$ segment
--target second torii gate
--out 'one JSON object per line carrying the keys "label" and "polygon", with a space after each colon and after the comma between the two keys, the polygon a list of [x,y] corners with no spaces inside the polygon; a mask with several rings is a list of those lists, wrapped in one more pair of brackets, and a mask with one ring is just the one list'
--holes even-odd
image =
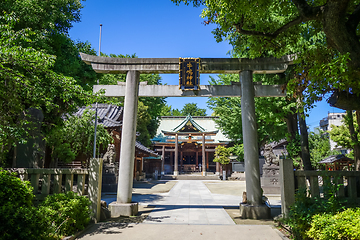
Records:
{"label": "second torii gate", "polygon": [[259,219],[268,217],[269,209],[262,202],[262,197],[258,156],[258,144],[254,97],[275,97],[286,96],[279,85],[254,85],[252,74],[271,74],[284,72],[292,62],[292,56],[286,56],[279,58],[240,59],[236,58],[201,58],[201,63],[199,67],[199,73],[220,73],[239,74],[240,82],[230,85],[200,85],[200,91],[181,91],[178,85],[148,85],[139,83],[140,74],[162,73],[179,73],[179,58],[119,58],[99,57],[80,53],[82,59],[85,63],[90,64],[97,73],[126,74],[126,83],[118,85],[94,85],[94,93],[105,88],[105,96],[112,97],[125,96],[124,105],[122,139],[128,139],[128,141],[121,141],[118,188],[117,193],[117,201],[109,204],[112,217],[123,215],[127,216],[136,215],[138,210],[137,203],[132,203],[133,172],[135,151],[136,123],[138,97],[232,97],[236,96],[241,97],[242,123],[246,180],[247,205],[240,205],[240,209],[245,217]]}

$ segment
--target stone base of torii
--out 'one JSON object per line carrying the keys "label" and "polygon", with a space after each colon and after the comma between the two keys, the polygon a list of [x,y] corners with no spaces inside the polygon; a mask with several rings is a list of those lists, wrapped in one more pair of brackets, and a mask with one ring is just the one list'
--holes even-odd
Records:
{"label": "stone base of torii", "polygon": [[137,203],[132,203],[133,171],[134,165],[136,129],[137,104],[139,96],[158,97],[184,97],[188,96],[213,97],[238,96],[242,98],[241,104],[243,137],[246,180],[247,204],[240,204],[241,216],[245,218],[260,219],[268,219],[270,215],[270,210],[262,201],[258,155],[258,143],[254,97],[274,97],[285,96],[280,86],[268,85],[254,85],[252,74],[257,73],[282,73],[287,69],[288,65],[292,64],[293,56],[285,56],[279,59],[274,58],[254,59],[219,58],[202,58],[199,73],[224,73],[239,74],[240,83],[227,86],[200,86],[200,90],[195,93],[191,91],[180,91],[178,85],[149,85],[139,84],[140,73],[179,73],[179,58],[149,58],[145,59],[139,58],[117,58],[99,57],[80,53],[82,60],[91,66],[97,73],[126,73],[126,84],[114,85],[100,85],[94,86],[94,92],[105,88],[105,96],[114,97],[125,96],[123,122],[122,139],[129,139],[121,142],[118,189],[116,202],[109,204],[112,217],[136,215],[138,211]]}

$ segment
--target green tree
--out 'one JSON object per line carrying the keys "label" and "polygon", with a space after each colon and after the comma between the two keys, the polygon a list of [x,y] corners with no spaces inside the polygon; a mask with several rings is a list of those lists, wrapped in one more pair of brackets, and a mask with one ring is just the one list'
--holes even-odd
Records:
{"label": "green tree", "polygon": [[165,104],[162,109],[161,112],[161,116],[182,116],[181,111],[180,111],[177,109],[172,109],[172,107],[166,104]]}
{"label": "green tree", "polygon": [[206,109],[199,108],[196,103],[186,103],[181,110],[177,109],[172,109],[172,107],[167,105],[164,106],[161,111],[163,117],[164,116],[185,116],[189,115],[194,116],[206,116]]}
{"label": "green tree", "polygon": [[193,116],[206,116],[206,109],[202,109],[198,107],[196,103],[188,103],[184,105],[181,111],[181,115],[184,116],[190,115]]}
{"label": "green tree", "polygon": [[32,108],[41,109],[45,116],[44,123],[45,129],[50,129],[56,125],[61,125],[63,121],[61,117],[64,113],[75,111],[78,106],[86,105],[94,99],[93,94],[85,91],[79,86],[73,78],[54,72],[52,68],[54,66],[55,56],[47,54],[45,50],[38,49],[32,46],[37,46],[37,40],[43,37],[42,33],[38,31],[36,32],[28,28],[14,30],[18,20],[13,14],[0,16],[0,45],[2,46],[0,52],[0,90],[1,94],[0,123],[0,142],[2,145],[0,158],[4,165],[4,160],[11,148],[20,142],[25,141],[27,137],[26,122],[24,115],[27,109]]}
{"label": "green tree", "polygon": [[332,151],[330,148],[329,135],[325,132],[324,132],[320,130],[319,131],[318,133],[312,132],[309,133],[309,144],[311,160],[312,165],[315,169],[319,169],[320,165],[319,166],[318,162],[329,156],[339,154],[339,152],[335,150]]}
{"label": "green tree", "polygon": [[[285,137],[287,132],[286,122],[285,119],[288,114],[292,113],[292,107],[294,103],[288,101],[284,98],[277,97],[277,98],[264,97],[264,98],[255,98],[256,113],[256,117],[258,129],[258,134],[259,148],[264,145],[268,141],[274,141],[279,140]],[[208,107],[214,111],[214,115],[218,117],[216,121],[221,130],[231,139],[235,142],[242,143],[242,132],[241,109],[241,98],[237,97],[226,97],[222,98],[209,98]],[[211,84],[218,85],[228,85],[232,82],[238,82],[239,79],[238,75],[218,75],[219,79],[211,78]],[[258,80],[269,81],[264,75],[254,76]]]}
{"label": "green tree", "polygon": [[149,124],[151,124],[151,120],[152,118],[150,114],[149,113],[149,107],[144,104],[143,102],[139,101],[138,104],[137,124],[136,130],[139,134],[139,136],[137,136],[137,141],[141,142],[144,145],[148,147],[151,145],[151,140],[150,140],[153,136],[150,135],[148,128]]}
{"label": "green tree", "polygon": [[231,149],[220,145],[215,148],[215,157],[213,161],[215,162],[219,162],[222,166],[229,164],[230,162]]}
{"label": "green tree", "polygon": [[[326,92],[331,92],[335,90],[346,91],[348,95],[360,93],[360,87],[358,83],[360,66],[359,17],[359,2],[355,0],[348,1],[328,0],[319,1],[301,0],[289,0],[279,1],[275,0],[245,1],[215,0],[171,0],[178,5],[182,2],[186,4],[192,3],[196,7],[203,5],[202,17],[205,19],[204,24],[216,24],[213,33],[217,41],[228,40],[233,46],[233,55],[239,54],[244,58],[244,54],[249,58],[272,56],[278,57],[289,54],[297,54],[295,77],[288,85],[288,89],[297,94],[297,89],[301,86],[305,87],[307,91],[301,91],[303,100],[309,105],[323,97]],[[358,109],[352,107],[348,104],[348,109]],[[356,100],[349,103],[356,103]]]}
{"label": "green tree", "polygon": [[[93,111],[85,111],[82,116],[67,115],[66,120],[64,126],[60,126],[52,129],[51,133],[46,139],[46,144],[51,148],[52,152],[52,158],[55,160],[59,160],[65,163],[71,162],[80,154],[84,154],[88,158],[92,157],[93,152],[94,136],[95,128],[94,124],[95,114]],[[99,146],[107,147],[113,140],[111,136],[105,128],[100,124],[97,127],[97,146],[99,149]]]}

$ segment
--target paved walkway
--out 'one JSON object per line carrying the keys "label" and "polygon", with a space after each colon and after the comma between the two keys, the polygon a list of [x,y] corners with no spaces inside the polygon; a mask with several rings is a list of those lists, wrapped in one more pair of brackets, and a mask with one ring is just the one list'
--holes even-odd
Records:
{"label": "paved walkway", "polygon": [[233,221],[223,208],[224,205],[231,206],[237,206],[241,201],[241,197],[224,195],[218,195],[212,194],[202,181],[194,180],[182,180],[175,185],[168,194],[164,194],[164,198],[154,202],[152,204],[157,206],[143,223],[155,223],[159,224],[163,223],[170,224],[201,224],[206,225],[210,224],[225,225],[234,225]]}
{"label": "paved walkway", "polygon": [[[143,223],[138,224],[132,223],[128,223],[108,222],[95,224],[82,235],[78,238],[86,240],[113,240],[117,239],[142,240],[163,240],[167,239],[180,240],[207,239],[205,240],[218,239],[232,239],[232,238],[248,240],[279,240],[283,239],[278,231],[271,226],[267,225],[235,225],[233,221],[223,208],[223,206],[229,206],[238,207],[241,200],[241,196],[237,196],[211,193],[202,181],[196,180],[181,180],[167,193],[143,194],[137,194],[133,195],[133,200],[138,202],[143,206],[155,207]],[[116,199],[107,198],[107,203]]]}

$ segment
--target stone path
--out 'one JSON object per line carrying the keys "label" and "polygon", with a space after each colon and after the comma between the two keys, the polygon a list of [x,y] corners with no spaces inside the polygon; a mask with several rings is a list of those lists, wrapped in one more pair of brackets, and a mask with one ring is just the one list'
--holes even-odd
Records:
{"label": "stone path", "polygon": [[[149,209],[153,209],[145,221],[141,223],[108,221],[95,224],[82,233],[78,238],[84,240],[114,240],[118,239],[139,240],[147,239],[148,240],[203,240],[219,240],[235,238],[241,240],[280,240],[287,239],[271,226],[267,225],[235,225],[233,221],[223,208],[223,206],[234,207],[238,207],[242,200],[240,194],[236,191],[243,191],[242,183],[236,182],[234,188],[223,187],[222,194],[211,193],[202,181],[198,180],[182,180],[177,182],[173,188],[167,193],[159,193],[159,191],[169,189],[169,186],[159,185],[157,191],[151,191],[147,188],[140,191],[137,189],[133,195],[133,200],[139,203],[144,210],[149,205]],[[212,185],[213,192],[219,192],[217,188],[222,188],[219,181],[206,181],[206,185]],[[116,199],[116,195],[110,195],[103,199],[110,203]]]}
{"label": "stone path", "polygon": [[202,181],[190,180],[183,180],[178,182],[171,190],[170,193],[162,194],[163,198],[154,201],[149,204],[157,206],[143,223],[159,224],[163,223],[168,224],[201,224],[206,225],[210,224],[223,225],[234,225],[233,221],[223,208],[222,206],[237,206],[241,201],[241,197],[237,196],[233,196],[216,194],[211,193]]}

